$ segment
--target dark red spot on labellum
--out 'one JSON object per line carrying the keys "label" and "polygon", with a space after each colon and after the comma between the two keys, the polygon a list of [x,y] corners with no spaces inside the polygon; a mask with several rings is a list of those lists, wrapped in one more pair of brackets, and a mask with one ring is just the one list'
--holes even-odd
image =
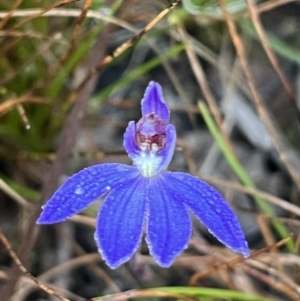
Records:
{"label": "dark red spot on labellum", "polygon": [[136,141],[139,147],[148,151],[153,150],[159,150],[165,147],[166,139],[166,123],[159,116],[154,113],[151,113],[146,116],[142,117],[139,121],[136,126]]}

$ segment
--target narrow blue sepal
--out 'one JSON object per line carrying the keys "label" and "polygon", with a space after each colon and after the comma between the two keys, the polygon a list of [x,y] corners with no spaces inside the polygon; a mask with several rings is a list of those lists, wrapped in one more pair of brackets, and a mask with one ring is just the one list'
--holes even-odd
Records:
{"label": "narrow blue sepal", "polygon": [[123,263],[129,260],[137,249],[140,243],[142,237],[144,220],[147,213],[148,202],[147,193],[147,179],[141,176],[139,177],[120,185],[107,196],[102,206],[98,215],[95,235],[95,239],[98,245],[99,251],[109,267],[114,269]]}
{"label": "narrow blue sepal", "polygon": [[93,201],[99,198],[110,191],[115,187],[125,183],[135,177],[139,175],[137,169],[127,165],[115,163],[109,163],[105,164],[101,164],[86,168],[75,174],[66,180],[63,184],[54,194],[44,207],[43,205],[43,210],[36,224],[50,224],[62,221],[83,210]]}
{"label": "narrow blue sepal", "polygon": [[221,195],[211,186],[195,177],[185,173],[177,172],[167,172],[161,175],[165,185],[169,188],[174,198],[178,202],[183,202],[208,229],[218,240],[233,250],[241,252],[246,258],[249,257],[249,251],[247,243],[239,222],[234,212]]}
{"label": "narrow blue sepal", "polygon": [[179,202],[174,198],[173,191],[169,190],[159,175],[159,176],[149,179],[149,186],[148,190],[149,202],[149,211],[147,231],[147,235],[146,239],[149,247],[150,253],[159,264],[163,267],[169,267],[177,256],[187,247],[191,234],[192,228],[189,214],[185,205],[181,202]]}
{"label": "narrow blue sepal", "polygon": [[161,86],[157,83],[153,81],[151,81],[148,86],[145,92],[144,97],[141,102],[142,110],[142,116],[146,116],[146,115],[155,113],[157,115],[164,121],[168,124],[170,116],[170,111],[164,100]]}
{"label": "narrow blue sepal", "polygon": [[158,156],[162,159],[159,167],[159,171],[163,171],[167,170],[168,166],[170,163],[172,159],[174,152],[176,144],[176,137],[177,139],[176,130],[174,126],[175,125],[169,124],[166,127],[166,146],[158,152]]}
{"label": "narrow blue sepal", "polygon": [[133,161],[135,157],[139,155],[140,150],[136,143],[135,136],[136,138],[136,125],[134,121],[130,121],[128,125],[124,134],[123,145],[129,157],[130,157]]}

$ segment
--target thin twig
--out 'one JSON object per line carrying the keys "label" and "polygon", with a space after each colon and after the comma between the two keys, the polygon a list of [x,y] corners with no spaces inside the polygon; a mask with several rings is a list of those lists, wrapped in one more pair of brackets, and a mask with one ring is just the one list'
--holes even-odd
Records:
{"label": "thin twig", "polygon": [[62,0],[58,1],[41,10],[35,14],[30,16],[27,18],[21,21],[12,27],[12,29],[15,29],[23,25],[31,20],[36,18],[42,15],[48,11],[53,10],[51,9],[56,8],[66,4],[69,4],[77,1],[79,0]]}
{"label": "thin twig", "polygon": [[210,89],[205,76],[204,72],[200,63],[197,59],[196,55],[192,49],[191,44],[187,38],[186,33],[183,27],[179,26],[178,29],[179,35],[181,36],[182,40],[186,42],[186,52],[192,69],[199,85],[205,97],[211,111],[217,123],[220,130],[222,129],[222,125],[223,123],[219,109],[218,109],[216,101]]}
{"label": "thin twig", "polygon": [[281,82],[284,88],[284,89],[288,96],[295,109],[298,113],[298,117],[299,117],[299,113],[297,107],[293,90],[287,79],[284,74],[281,70],[279,64],[275,55],[269,46],[269,45],[265,36],[263,26],[261,23],[260,17],[258,13],[257,8],[253,0],[246,0],[248,5],[249,12],[254,25],[261,43],[271,63]]}
{"label": "thin twig", "polygon": [[11,17],[14,13],[14,12],[20,5],[23,1],[24,0],[16,0],[16,1],[13,5],[11,9],[4,17],[1,21],[0,24],[0,30],[4,27],[7,22]]}
{"label": "thin twig", "polygon": [[89,80],[91,78],[104,67],[110,63],[116,58],[126,51],[127,49],[131,47],[138,41],[150,30],[167,14],[177,6],[181,1],[182,0],[176,0],[176,1],[172,3],[165,9],[161,12],[151,21],[136,35],[128,41],[124,43],[115,50],[112,55],[109,55],[104,58],[95,68],[90,69],[89,73],[87,75],[83,80],[74,93],[70,96],[70,101],[73,101],[76,96],[81,90]]}
{"label": "thin twig", "polygon": [[[296,0],[271,0],[260,4],[257,8],[257,10],[259,14],[269,11],[278,7],[283,6],[289,3],[296,2],[298,1]],[[248,11],[241,13],[237,13],[234,17],[235,19],[240,18],[249,17],[250,15],[249,11]]]}
{"label": "thin twig", "polygon": [[300,216],[300,208],[297,206],[285,200],[263,191],[257,189],[249,188],[233,182],[215,178],[203,176],[201,174],[201,179],[202,179],[214,185],[221,186],[248,194],[254,196],[260,197],[269,202],[293,214]]}
{"label": "thin twig", "polygon": [[51,105],[46,100],[40,97],[39,97],[26,94],[25,95],[7,100],[1,104],[0,105],[0,117],[4,115],[8,112],[13,109],[18,105],[22,104],[23,103],[33,103],[45,105]]}
{"label": "thin twig", "polygon": [[[63,272],[64,273],[68,271],[70,271],[79,267],[94,264],[101,260],[99,253],[90,253],[92,254],[88,254],[71,259],[48,270],[44,273],[38,277],[37,281],[42,282],[49,282],[51,278],[53,278]],[[24,284],[13,296],[12,301],[15,300],[20,300],[25,298],[21,298],[21,296],[23,297],[28,295],[34,287],[34,285],[32,284]]]}
{"label": "thin twig", "polygon": [[75,46],[75,42],[77,37],[78,37],[80,31],[81,25],[85,19],[90,8],[93,2],[93,0],[86,0],[86,1],[83,7],[80,15],[77,20],[72,33],[70,43],[68,48],[64,56],[61,60],[60,66],[61,65],[63,65],[66,61],[72,52]]}
{"label": "thin twig", "polygon": [[11,257],[22,273],[26,274],[38,287],[50,295],[54,296],[59,299],[63,301],[70,301],[70,300],[63,297],[58,294],[46,285],[42,283],[30,274],[20,260],[15,252],[12,248],[9,242],[6,237],[2,231],[1,227],[0,230],[0,239],[3,244]]}
{"label": "thin twig", "polygon": [[261,282],[262,283],[266,283],[267,285],[275,290],[284,294],[290,299],[287,300],[291,300],[298,301],[299,297],[298,293],[294,292],[291,288],[284,284],[280,281],[271,277],[260,271],[251,267],[244,265],[243,270],[253,277],[255,279]]}
{"label": "thin twig", "polygon": [[[0,37],[6,37],[21,38],[26,37],[30,38],[47,40],[51,40],[54,38],[52,37],[46,36],[43,34],[41,34],[36,32],[26,31],[28,32],[16,31],[10,31],[0,30]],[[56,40],[58,40],[57,38]]]}
{"label": "thin twig", "polygon": [[252,95],[255,106],[258,113],[266,128],[270,135],[273,144],[278,153],[281,160],[289,173],[295,184],[299,192],[300,190],[300,180],[296,172],[289,161],[288,155],[283,144],[279,135],[267,111],[264,107],[262,100],[255,86],[253,76],[250,70],[246,55],[245,49],[241,39],[234,22],[231,16],[228,12],[224,0],[218,0],[221,8],[225,17],[226,22],[228,26],[230,34],[240,60],[242,68],[245,74],[250,91]]}
{"label": "thin twig", "polygon": [[[277,279],[280,279],[281,282],[284,283],[289,286],[289,289],[294,290],[297,292],[300,292],[300,286],[295,283],[290,277],[279,270],[276,270],[275,268],[267,266],[267,265],[257,260],[251,259],[250,259],[245,262],[248,265],[264,271],[270,275]],[[275,262],[271,263],[273,266],[277,264],[276,262],[274,263]]]}
{"label": "thin twig", "polygon": [[[40,9],[27,9],[17,10],[13,13],[11,17],[19,18],[20,17],[30,17],[38,15],[40,17],[67,17],[65,18],[74,17],[79,17],[83,10],[77,9],[54,8],[47,12],[43,13],[44,10]],[[98,11],[88,10],[85,18],[89,18],[97,20],[103,21],[117,25],[127,29],[136,33],[137,33],[137,29],[130,25],[126,22],[120,19],[116,18],[112,16],[109,16]],[[0,11],[0,19],[4,18],[7,14],[7,12]]]}
{"label": "thin twig", "polygon": [[30,203],[28,201],[15,191],[7,184],[0,178],[0,190],[1,190],[9,196],[14,200],[20,205],[23,207],[27,208],[30,207]]}
{"label": "thin twig", "polygon": [[[224,269],[230,268],[236,265],[245,261],[245,258],[241,257],[239,257],[229,262],[223,263],[209,268],[203,271],[200,271],[196,273],[190,278],[189,285],[193,286],[197,285],[197,282],[202,278],[209,274],[214,273],[220,270],[226,268]],[[254,252],[252,252],[249,258],[253,258],[261,254],[273,250],[271,249],[276,249],[285,244],[292,238],[288,237],[271,246],[266,247]]]}

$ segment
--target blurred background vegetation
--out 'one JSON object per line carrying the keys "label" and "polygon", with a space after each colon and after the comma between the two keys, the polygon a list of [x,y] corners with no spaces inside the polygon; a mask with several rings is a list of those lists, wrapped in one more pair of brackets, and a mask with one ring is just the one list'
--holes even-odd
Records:
{"label": "blurred background vegetation", "polygon": [[[184,0],[175,2],[158,0],[57,0],[0,0],[0,227],[0,301],[47,300],[61,298],[72,300],[90,300],[139,298],[156,300],[164,298],[180,300],[299,300],[300,286],[299,228],[300,154],[299,124],[300,90],[300,2],[295,0]],[[100,258],[93,238],[95,217],[102,200],[97,201],[83,213],[57,225],[41,227],[34,226],[41,207],[66,177],[86,166],[103,162],[131,163],[122,146],[122,136],[129,121],[140,118],[140,102],[145,88],[152,79],[162,85],[165,98],[172,111],[172,122],[178,130],[177,148],[170,169],[190,172],[209,182],[220,190],[237,213],[254,256],[246,260],[219,244],[202,225],[195,221],[193,236],[188,248],[169,269],[161,269],[149,255],[146,243],[129,262],[115,270],[110,270]],[[59,296],[47,293],[14,263],[12,249],[37,282],[46,284]],[[153,21],[147,30],[137,34]]]}

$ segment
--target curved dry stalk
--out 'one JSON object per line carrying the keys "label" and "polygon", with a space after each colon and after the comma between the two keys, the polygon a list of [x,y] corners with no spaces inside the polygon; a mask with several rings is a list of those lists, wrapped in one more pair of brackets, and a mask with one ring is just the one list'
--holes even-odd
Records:
{"label": "curved dry stalk", "polygon": [[298,117],[299,117],[299,113],[298,111],[296,102],[292,87],[291,86],[280,68],[279,64],[275,55],[269,46],[265,36],[264,31],[257,8],[253,0],[246,0],[252,21],[258,34],[258,36],[263,47],[270,61],[272,66],[277,74],[283,86],[285,91],[294,107],[298,113]]}
{"label": "curved dry stalk", "polygon": [[300,258],[299,256],[295,254],[285,253],[275,253],[270,256],[267,254],[260,256],[259,261],[264,263],[273,265],[275,261],[277,265],[283,265],[287,266],[289,265],[294,266],[296,265],[300,267]]}
{"label": "curved dry stalk", "polygon": [[[292,279],[285,274],[280,271],[281,270],[277,270],[274,268],[270,267],[263,263],[257,260],[250,259],[245,262],[245,264],[246,264],[257,269],[262,270],[266,273],[273,276],[274,278],[279,279],[280,279],[281,282],[284,283],[290,287],[290,289],[297,291],[295,292],[300,292],[300,286],[295,283]],[[274,266],[274,261],[272,263]]]}
{"label": "curved dry stalk", "polygon": [[[260,14],[264,12],[266,12],[276,8],[287,4],[292,2],[296,2],[298,0],[271,0],[266,2],[265,2],[258,5],[257,8],[257,12]],[[251,12],[247,11],[243,13],[239,13],[234,16],[234,18],[237,18],[250,17],[250,13]]]}
{"label": "curved dry stalk", "polygon": [[266,284],[271,287],[275,290],[284,294],[289,298],[294,301],[298,301],[299,299],[299,294],[291,289],[290,287],[283,283],[279,280],[273,278],[258,270],[253,268],[246,265],[243,265],[243,270],[257,280],[261,282]]}
{"label": "curved dry stalk", "polygon": [[[50,278],[54,277],[62,272],[64,273],[73,269],[89,264],[94,263],[100,260],[102,260],[99,254],[100,253],[93,253],[91,254],[87,254],[70,260],[56,266],[50,269],[38,277],[37,276],[37,281],[42,282],[49,282]],[[31,284],[26,284],[28,285],[24,285],[12,296],[12,301],[16,301],[21,299],[21,296],[27,296],[32,290],[35,286]]]}
{"label": "curved dry stalk", "polygon": [[33,103],[37,104],[50,105],[46,100],[40,97],[29,95],[27,94],[25,95],[7,100],[4,103],[0,104],[0,117],[4,115],[8,112],[13,109],[17,106],[23,103]]}
{"label": "curved dry stalk", "polygon": [[4,27],[7,22],[11,17],[16,9],[20,6],[23,1],[24,0],[16,0],[16,1],[13,5],[11,9],[4,17],[1,21],[0,24],[0,30]]}
{"label": "curved dry stalk", "polygon": [[86,1],[82,9],[81,13],[78,17],[71,35],[71,38],[68,49],[67,49],[65,54],[61,60],[60,65],[63,65],[69,57],[74,49],[75,47],[75,42],[77,37],[78,37],[81,27],[81,25],[84,21],[91,6],[93,2],[93,0],[86,0]]}
{"label": "curved dry stalk", "polygon": [[300,216],[300,208],[297,206],[285,200],[275,196],[269,193],[256,189],[245,187],[244,186],[237,183],[221,179],[213,178],[211,177],[201,176],[201,180],[202,179],[214,185],[221,186],[227,188],[232,189],[236,191],[242,192],[249,195],[254,196],[260,197],[273,204],[293,214]]}
{"label": "curved dry stalk", "polygon": [[94,77],[101,69],[110,63],[116,58],[121,55],[125,51],[131,47],[139,40],[150,30],[164,17],[172,10],[181,2],[181,0],[177,0],[173,2],[172,2],[167,8],[162,11],[151,21],[136,35],[128,41],[127,41],[120,46],[114,51],[112,55],[109,55],[104,58],[97,66],[89,70],[89,72],[75,91],[70,97],[70,101],[73,102],[75,98],[82,89],[90,79]]}
{"label": "curved dry stalk", "polygon": [[[235,259],[228,262],[223,263],[209,268],[198,272],[196,273],[190,278],[189,285],[194,286],[196,286],[198,281],[202,278],[212,273],[218,272],[221,269],[226,269],[231,268],[240,263],[242,263],[246,261],[246,259],[242,257],[239,257]],[[288,237],[271,246],[266,247],[254,252],[252,252],[249,258],[253,258],[263,253],[271,251],[272,249],[276,249],[281,246],[287,243],[291,238],[292,237]]]}
{"label": "curved dry stalk", "polygon": [[3,244],[10,255],[20,270],[22,272],[28,276],[40,289],[53,296],[63,301],[71,301],[58,294],[49,287],[41,282],[30,274],[21,262],[16,253],[15,253],[6,237],[2,231],[1,227],[0,230],[0,239]]}
{"label": "curved dry stalk", "polygon": [[31,20],[36,18],[42,15],[48,11],[49,11],[52,9],[63,5],[72,3],[77,1],[79,0],[61,0],[54,3],[43,9],[39,12],[34,15],[32,15],[25,19],[21,21],[12,27],[12,29],[15,29],[23,25]]}
{"label": "curved dry stalk", "polygon": [[[19,18],[20,17],[36,17],[37,15],[40,17],[67,17],[65,18],[72,17],[79,17],[83,10],[77,9],[54,8],[44,13],[42,9],[26,9],[18,10],[14,11],[11,17]],[[86,15],[86,18],[89,18],[97,20],[103,21],[117,25],[135,33],[139,31],[127,22],[113,16],[109,16],[97,11],[89,10]],[[4,18],[8,13],[0,10],[0,19]]]}
{"label": "curved dry stalk", "polygon": [[221,131],[222,129],[222,124],[223,122],[218,108],[214,97],[209,87],[203,70],[200,64],[197,59],[196,55],[193,50],[192,50],[190,41],[187,38],[186,33],[183,27],[179,26],[178,28],[179,36],[180,34],[182,40],[186,43],[186,51],[188,59],[189,59],[190,65],[196,78],[199,85],[206,99],[210,109],[220,129]]}
{"label": "curved dry stalk", "polygon": [[234,148],[233,148],[229,137],[226,131],[225,132],[223,121],[215,99],[209,87],[205,74],[201,65],[198,60],[196,55],[191,46],[191,43],[188,41],[185,30],[180,26],[178,28],[179,35],[181,36],[182,40],[186,42],[186,52],[192,69],[198,83],[200,87],[209,106],[209,108],[215,119],[219,129],[221,131],[222,135],[233,155],[235,156]]}
{"label": "curved dry stalk", "polygon": [[255,85],[252,73],[251,73],[246,55],[245,49],[232,17],[227,10],[224,0],[218,0],[228,26],[230,34],[238,56],[240,60],[241,66],[245,74],[250,91],[252,95],[255,106],[257,111],[269,134],[272,141],[273,145],[278,153],[280,159],[286,168],[288,172],[293,180],[299,192],[300,190],[300,180],[297,173],[290,162],[287,152],[282,140],[265,107]]}
{"label": "curved dry stalk", "polygon": [[[36,32],[26,31],[28,32],[16,31],[12,31],[0,30],[0,37],[7,37],[20,38],[29,37],[27,38],[46,40],[53,40],[53,37],[46,36],[43,34],[41,34]],[[0,18],[1,20],[1,16]],[[56,40],[58,40],[57,38]]]}
{"label": "curved dry stalk", "polygon": [[14,200],[20,205],[25,208],[30,208],[31,206],[31,204],[24,198],[14,190],[0,178],[0,190],[1,190],[9,196]]}

